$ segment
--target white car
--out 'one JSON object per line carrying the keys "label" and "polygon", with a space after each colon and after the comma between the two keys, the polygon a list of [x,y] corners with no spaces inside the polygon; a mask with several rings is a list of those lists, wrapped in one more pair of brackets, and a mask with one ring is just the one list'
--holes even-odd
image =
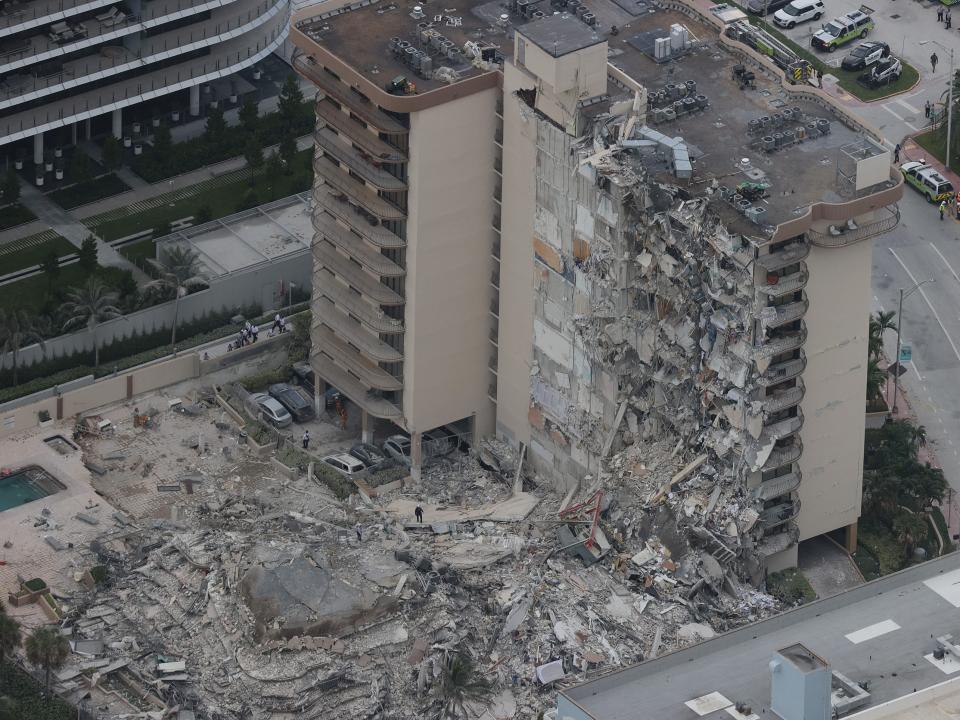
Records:
{"label": "white car", "polygon": [[322,458],[322,462],[344,476],[353,477],[363,474],[366,469],[365,465],[358,459],[346,453],[339,453],[326,456]]}
{"label": "white car", "polygon": [[276,427],[281,428],[289,426],[292,422],[292,418],[288,411],[276,400],[265,393],[258,393],[250,395],[250,400],[255,403],[267,420]]}
{"label": "white car", "polygon": [[405,435],[395,435],[388,438],[383,444],[383,449],[386,454],[394,460],[403,465],[410,467],[412,463],[411,456],[411,452],[412,448],[410,438]]}
{"label": "white car", "polygon": [[775,23],[781,27],[792,28],[800,23],[812,20],[818,20],[824,15],[824,5],[822,0],[794,0],[775,13],[773,18]]}

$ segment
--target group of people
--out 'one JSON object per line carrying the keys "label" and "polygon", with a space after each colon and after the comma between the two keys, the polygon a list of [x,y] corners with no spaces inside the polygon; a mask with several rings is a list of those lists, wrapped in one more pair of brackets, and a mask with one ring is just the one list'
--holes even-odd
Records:
{"label": "group of people", "polygon": [[286,330],[286,319],[278,313],[275,316],[273,324],[271,330],[271,337],[276,333],[283,334]]}
{"label": "group of people", "polygon": [[960,191],[958,191],[954,197],[942,200],[938,207],[940,221],[943,221],[945,214],[951,210],[951,205],[957,219],[960,220]]}
{"label": "group of people", "polygon": [[[944,23],[946,29],[951,29],[952,23],[951,12],[949,8],[944,8],[941,4],[937,10],[937,20]],[[935,62],[933,62],[934,66],[935,71]]]}
{"label": "group of people", "polygon": [[[260,328],[256,325],[248,321],[245,324],[241,329],[235,341],[228,344],[227,349],[229,351],[243,347],[249,344],[256,343],[258,338]],[[287,320],[278,313],[277,313],[269,333],[269,337],[286,332],[287,328]]]}

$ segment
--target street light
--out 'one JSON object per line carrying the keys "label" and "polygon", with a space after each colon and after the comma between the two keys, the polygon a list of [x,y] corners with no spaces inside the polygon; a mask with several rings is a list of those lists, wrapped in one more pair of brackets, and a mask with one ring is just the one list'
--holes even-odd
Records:
{"label": "street light", "polygon": [[947,122],[947,130],[946,145],[944,163],[946,169],[950,170],[950,157],[951,145],[952,123],[953,91],[954,81],[954,52],[953,48],[948,48],[935,40],[920,41],[919,45],[923,45],[929,42],[938,46],[949,53],[950,63],[950,67],[948,79]]}
{"label": "street light", "polygon": [[900,358],[901,343],[902,311],[903,303],[904,299],[919,289],[923,284],[936,282],[934,278],[929,278],[916,283],[910,288],[906,290],[899,288],[899,301],[897,317],[897,339],[896,362],[897,370],[894,375],[894,395],[892,409],[894,415],[897,411],[897,405],[898,385],[901,367]]}
{"label": "street light", "polygon": [[288,308],[292,308],[293,305],[292,300],[292,292],[293,288],[297,286],[296,283],[290,282],[288,284]]}

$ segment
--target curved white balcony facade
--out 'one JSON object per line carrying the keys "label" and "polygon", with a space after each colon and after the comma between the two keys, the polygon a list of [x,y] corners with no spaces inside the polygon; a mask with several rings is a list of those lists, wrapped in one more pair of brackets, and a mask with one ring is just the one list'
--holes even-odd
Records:
{"label": "curved white balcony facade", "polygon": [[[22,76],[23,82],[11,82],[10,75],[0,87],[0,114],[19,105],[72,89],[159,62],[243,35],[254,30],[284,10],[284,2],[273,0],[234,0],[222,8],[223,0],[217,0],[206,5],[216,7],[209,18],[144,39],[136,51],[123,47],[100,48],[97,44],[106,40],[142,30],[143,22],[92,40],[91,54],[71,60],[64,64],[62,71],[46,77]],[[57,50],[37,57],[23,60],[26,66],[41,62],[49,55],[61,55]],[[23,66],[18,62],[0,66],[0,73],[8,73]],[[79,42],[59,48],[68,54],[77,50]],[[168,17],[155,23],[168,22],[174,18]],[[104,50],[110,50],[109,56],[104,56]]]}
{"label": "curved white balcony facade", "polygon": [[[213,17],[172,32],[188,38],[186,43],[105,71],[98,71],[76,81],[76,93],[65,97],[51,95],[75,87],[64,82],[55,88],[47,88],[51,98],[47,103],[17,112],[16,105],[5,110],[0,102],[0,145],[31,137],[37,134],[230,75],[260,60],[278,48],[284,41],[289,23],[289,0],[238,0],[221,8],[226,15],[219,24]],[[84,91],[82,85],[138,68],[143,68],[136,76],[120,79],[115,83]],[[207,49],[209,53],[201,57],[190,56],[183,62],[152,69],[152,64],[171,60],[179,55]],[[191,30],[196,36],[198,29],[201,36],[198,40],[188,41]],[[163,38],[162,34],[144,40],[145,44]],[[234,19],[227,28],[227,18],[231,15]],[[30,96],[42,101],[43,94]]]}

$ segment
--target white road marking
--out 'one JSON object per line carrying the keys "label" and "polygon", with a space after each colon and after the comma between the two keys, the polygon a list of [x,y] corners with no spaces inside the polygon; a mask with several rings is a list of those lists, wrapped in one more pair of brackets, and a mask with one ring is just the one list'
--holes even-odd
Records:
{"label": "white road marking", "polygon": [[911,360],[910,363],[911,366],[914,370],[918,378],[922,383],[924,380],[923,376],[920,374],[918,369],[915,363]]}
{"label": "white road marking", "polygon": [[958,282],[960,282],[960,277],[958,274],[950,264],[949,262],[934,244],[935,243],[929,242],[934,251],[941,259],[951,273]]}
{"label": "white road marking", "polygon": [[900,629],[899,625],[891,619],[888,619],[845,635],[845,636],[852,644],[858,644]]}
{"label": "white road marking", "polygon": [[[934,317],[940,326],[952,348],[959,361],[960,359],[960,351],[947,331],[936,310],[930,301],[922,287],[917,287],[918,291],[930,309]],[[896,253],[893,248],[888,248],[890,252],[907,273],[913,283],[917,284],[918,282],[912,273],[902,260]]]}
{"label": "white road marking", "polygon": [[919,114],[920,110],[912,106],[906,102],[901,98],[899,98],[894,101],[914,114]]}

